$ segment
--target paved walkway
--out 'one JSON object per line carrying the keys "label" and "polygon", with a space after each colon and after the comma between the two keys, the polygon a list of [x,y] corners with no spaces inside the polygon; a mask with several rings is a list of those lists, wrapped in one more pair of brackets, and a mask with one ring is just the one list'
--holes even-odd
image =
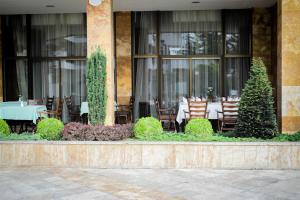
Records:
{"label": "paved walkway", "polygon": [[300,171],[257,171],[253,170],[249,171],[229,170],[127,170],[112,169],[110,170],[88,169],[28,168],[0,168],[0,199],[8,200],[13,199],[68,199],[73,200],[77,199],[84,200],[89,199],[112,200],[126,199],[131,200],[137,199],[146,200],[170,200],[193,199],[198,200],[219,199],[234,200],[239,199],[243,200],[248,199],[268,199],[272,200],[281,199],[300,199]]}

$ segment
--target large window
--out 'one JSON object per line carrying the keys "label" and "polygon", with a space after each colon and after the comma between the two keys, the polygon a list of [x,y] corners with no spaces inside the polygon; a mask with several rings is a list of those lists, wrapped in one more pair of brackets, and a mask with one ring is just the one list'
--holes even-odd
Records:
{"label": "large window", "polygon": [[[149,108],[153,107],[153,98],[159,98],[164,106],[168,107],[172,106],[176,107],[179,101],[182,96],[207,96],[207,87],[213,87],[215,96],[220,96],[239,95],[248,77],[250,61],[250,10],[211,10],[209,11],[177,11],[155,12],[135,12],[133,25],[134,29],[134,85],[136,100],[136,104],[146,104]],[[153,80],[143,78],[143,82],[140,81],[148,69],[149,63],[142,60],[155,60],[155,69],[158,69],[152,74]],[[150,91],[141,89],[153,84],[154,79],[157,91],[153,90]],[[136,106],[135,117],[140,117],[138,109],[140,108]],[[137,99],[137,96],[145,96],[144,100]],[[155,113],[148,109],[151,115],[155,115]],[[147,94],[141,95],[141,91]]]}
{"label": "large window", "polygon": [[[41,99],[50,96],[61,98],[65,96],[72,96],[77,106],[86,98],[85,76],[86,56],[87,49],[86,38],[86,19],[85,14],[47,14],[43,15],[27,15],[7,16],[3,17],[4,25],[4,50],[5,65],[4,69],[5,77],[4,81],[5,85],[4,96],[6,101],[17,100],[20,94],[27,99]],[[67,119],[66,112],[64,118]]]}

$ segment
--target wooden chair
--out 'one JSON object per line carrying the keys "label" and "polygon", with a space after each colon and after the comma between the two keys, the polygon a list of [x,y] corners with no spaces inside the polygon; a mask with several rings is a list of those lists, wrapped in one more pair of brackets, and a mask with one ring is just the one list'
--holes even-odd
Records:
{"label": "wooden chair", "polygon": [[80,111],[73,106],[72,96],[65,96],[64,99],[68,110],[69,118],[70,116],[70,121],[73,121],[74,118],[74,121],[80,121]]}
{"label": "wooden chair", "polygon": [[234,130],[237,121],[238,115],[239,101],[222,101],[222,111],[218,111],[218,129],[221,131],[227,131]]}
{"label": "wooden chair", "polygon": [[[208,116],[207,108],[208,102],[209,101],[204,101],[189,99],[188,102],[188,113],[187,112],[186,115],[187,120],[198,118],[207,118]],[[187,115],[187,113],[188,114],[188,118]]]}
{"label": "wooden chair", "polygon": [[63,104],[63,100],[62,100],[59,98],[57,98],[55,104],[55,110],[49,110],[41,112],[39,112],[40,118],[43,118],[43,115],[48,115],[48,117],[51,117],[56,118],[61,120],[62,116],[62,110]]}
{"label": "wooden chair", "polygon": [[49,111],[53,109],[53,104],[55,99],[53,95],[53,97],[48,97],[47,95],[46,102],[46,107],[48,111],[49,109]]}
{"label": "wooden chair", "polygon": [[168,126],[168,130],[171,130],[173,124],[173,130],[177,131],[176,130],[176,123],[175,125],[176,116],[175,109],[171,108],[161,108],[160,105],[158,98],[154,99],[156,111],[157,113],[158,120],[164,125],[164,123],[166,123],[170,126]]}

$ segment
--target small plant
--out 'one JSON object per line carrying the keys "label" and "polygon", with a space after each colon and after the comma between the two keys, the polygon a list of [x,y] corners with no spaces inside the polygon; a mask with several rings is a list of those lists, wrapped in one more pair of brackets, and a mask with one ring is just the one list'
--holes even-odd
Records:
{"label": "small plant", "polygon": [[134,127],[134,134],[136,138],[149,138],[153,136],[162,134],[163,133],[163,129],[162,125],[156,118],[150,117],[146,117],[144,118],[140,118]]}
{"label": "small plant", "polygon": [[189,121],[185,128],[185,134],[197,135],[205,137],[210,136],[214,133],[213,132],[212,126],[208,119],[202,119],[198,118],[200,119],[193,119]]}
{"label": "small plant", "polygon": [[2,135],[6,136],[10,135],[10,129],[6,121],[2,119],[0,119],[0,135]]}
{"label": "small plant", "polygon": [[242,137],[270,138],[275,137],[278,133],[276,118],[274,110],[274,102],[272,94],[272,88],[267,75],[266,68],[263,62],[260,58],[253,58],[252,63],[250,74],[250,78],[247,82],[241,96],[238,118],[236,127],[235,127],[237,136]]}
{"label": "small plant", "polygon": [[62,130],[64,129],[64,125],[63,124],[60,120],[53,118],[46,118],[39,122],[37,126],[37,134],[40,135],[41,139],[52,140],[59,140],[61,137]]}

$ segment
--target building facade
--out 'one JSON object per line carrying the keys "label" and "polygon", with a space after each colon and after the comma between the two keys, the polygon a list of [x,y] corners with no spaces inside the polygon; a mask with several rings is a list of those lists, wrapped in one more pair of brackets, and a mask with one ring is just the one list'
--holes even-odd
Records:
{"label": "building facade", "polygon": [[[159,1],[115,0],[101,0],[99,5],[93,5],[92,1],[76,0],[70,7],[71,0],[63,1],[54,1],[53,5],[37,5],[22,9],[22,5],[0,9],[1,18],[0,63],[0,94],[3,101],[15,100],[21,94],[29,99],[50,96],[62,97],[68,95],[74,96],[77,105],[86,100],[85,75],[86,59],[97,46],[101,46],[107,57],[107,83],[108,99],[106,124],[114,123],[114,100],[119,104],[128,104],[132,96],[135,100],[134,109],[135,119],[145,114],[155,115],[153,101],[157,96],[165,107],[176,107],[180,98],[184,96],[205,96],[208,87],[213,87],[215,96],[239,96],[248,77],[252,57],[261,57],[266,65],[276,103],[276,111],[280,127],[283,132],[294,132],[300,130],[300,0],[281,0],[245,1],[230,3],[221,0],[214,2],[186,2],[174,0]],[[38,6],[43,6],[40,11]]]}

